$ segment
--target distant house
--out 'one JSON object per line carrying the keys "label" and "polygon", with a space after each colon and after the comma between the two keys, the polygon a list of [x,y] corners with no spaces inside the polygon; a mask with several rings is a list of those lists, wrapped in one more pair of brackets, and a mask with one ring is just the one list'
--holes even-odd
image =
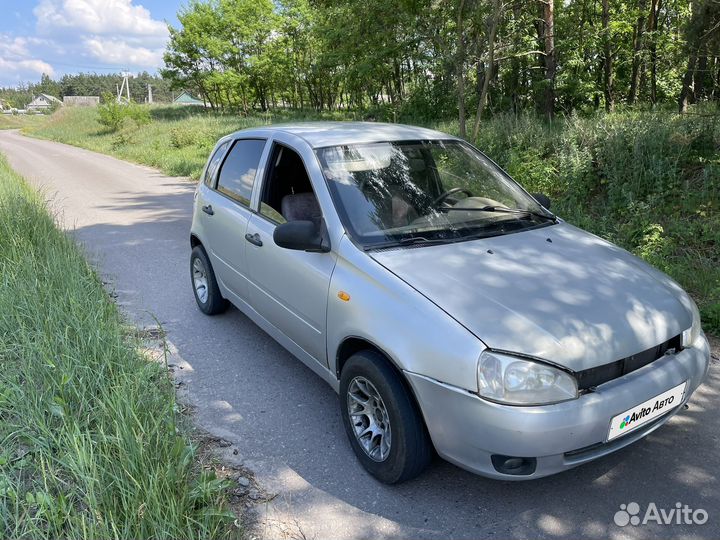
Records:
{"label": "distant house", "polygon": [[173,104],[180,105],[190,105],[205,106],[204,102],[195,98],[190,94],[186,91],[183,91],[180,95],[173,100]]}
{"label": "distant house", "polygon": [[27,109],[28,111],[37,112],[48,110],[58,103],[61,107],[63,103],[59,99],[47,94],[42,94],[42,93],[38,95],[28,104]]}
{"label": "distant house", "polygon": [[63,96],[63,104],[66,106],[93,107],[98,107],[100,100],[99,96]]}

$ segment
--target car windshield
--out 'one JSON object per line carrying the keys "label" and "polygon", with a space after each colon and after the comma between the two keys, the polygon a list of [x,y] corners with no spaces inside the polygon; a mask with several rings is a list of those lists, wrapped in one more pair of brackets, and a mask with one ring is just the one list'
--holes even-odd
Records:
{"label": "car windshield", "polygon": [[337,146],[318,149],[317,153],[335,203],[346,228],[356,241],[367,248],[409,243],[427,243],[450,242],[480,237],[500,235],[554,223],[556,219],[496,165],[481,153],[462,141],[431,141],[391,142]]}

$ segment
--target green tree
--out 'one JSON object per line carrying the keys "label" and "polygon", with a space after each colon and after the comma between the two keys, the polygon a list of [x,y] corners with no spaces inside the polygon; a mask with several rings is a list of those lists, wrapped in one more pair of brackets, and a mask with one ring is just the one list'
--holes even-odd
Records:
{"label": "green tree", "polygon": [[679,100],[686,104],[705,99],[720,100],[720,55],[718,51],[718,0],[567,0],[563,1],[479,0],[367,0],[361,3],[351,0],[191,0],[178,15],[180,27],[171,29],[163,74],[174,88],[186,88],[200,94],[212,107],[244,111],[279,107],[352,108],[364,111],[367,116],[432,118],[456,116],[461,134],[468,117],[474,120],[474,133],[482,116],[500,110],[536,109],[550,119],[556,110],[569,111]]}

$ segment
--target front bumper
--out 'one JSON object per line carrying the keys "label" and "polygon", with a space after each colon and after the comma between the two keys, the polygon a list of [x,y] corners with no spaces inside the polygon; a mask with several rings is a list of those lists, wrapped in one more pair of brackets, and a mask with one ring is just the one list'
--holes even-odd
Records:
{"label": "front bumper", "polygon": [[[489,402],[472,393],[417,374],[405,372],[415,393],[437,452],[445,459],[472,472],[489,477],[508,480],[521,480],[537,478],[560,472],[608,454],[638,440],[659,427],[682,408],[705,378],[709,367],[710,349],[705,336],[701,335],[693,347],[665,356],[638,370],[599,386],[595,391],[581,396],[577,399],[553,405],[526,407],[509,406]],[[685,381],[689,381],[682,403],[666,414],[620,437],[607,442],[610,420],[617,415]],[[490,457],[495,454],[538,459],[533,474],[519,476],[499,473],[493,465]]]}

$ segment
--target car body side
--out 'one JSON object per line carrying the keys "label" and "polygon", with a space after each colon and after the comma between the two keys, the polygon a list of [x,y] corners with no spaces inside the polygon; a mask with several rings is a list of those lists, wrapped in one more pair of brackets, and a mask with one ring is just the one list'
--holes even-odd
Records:
{"label": "car body side", "polygon": [[[281,330],[266,320],[244,299],[237,297],[222,281],[217,280],[222,294],[324,379],[337,391],[340,370],[349,353],[361,344],[377,349],[400,371],[423,374],[469,391],[476,387],[476,362],[485,345],[454,319],[405,282],[388,271],[351,242],[346,235],[335,208],[312,147],[299,136],[279,130],[256,129],[233,134],[219,140],[211,155],[225,142],[241,138],[263,138],[267,141],[254,183],[250,211],[256,215],[270,149],[274,143],[284,144],[298,153],[303,161],[322,211],[330,239],[331,253],[308,254],[312,257],[336,257],[327,295],[328,301],[326,321],[326,355],[321,358],[314,357],[287,338]],[[194,219],[191,231],[192,241],[207,245],[201,220]],[[412,334],[394,331],[399,320]],[[337,297],[340,291],[346,291],[351,298],[346,302]],[[210,189],[200,180],[198,190]],[[198,197],[196,193],[194,216],[198,211]],[[452,374],[447,377],[448,367],[452,367]],[[304,271],[298,267],[292,271]],[[211,261],[216,262],[210,252]]]}

